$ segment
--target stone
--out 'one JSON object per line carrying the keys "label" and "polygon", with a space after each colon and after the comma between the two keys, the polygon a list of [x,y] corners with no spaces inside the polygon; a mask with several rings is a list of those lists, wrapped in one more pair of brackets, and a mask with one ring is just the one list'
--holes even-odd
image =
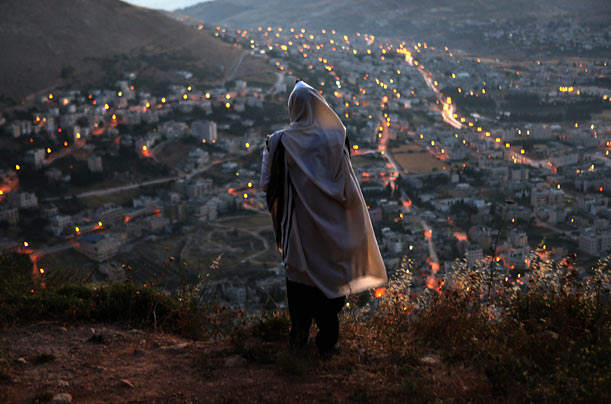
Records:
{"label": "stone", "polygon": [[129,380],[127,379],[123,379],[120,381],[120,385],[124,387],[135,388],[134,384]]}
{"label": "stone", "polygon": [[238,367],[241,366],[246,363],[246,359],[238,355],[231,355],[233,356],[226,357],[224,361],[225,367],[230,368]]}
{"label": "stone", "polygon": [[50,402],[50,404],[54,404],[71,403],[72,401],[72,396],[68,393],[58,393],[60,394],[55,394]]}
{"label": "stone", "polygon": [[179,350],[183,349],[189,345],[187,342],[183,342],[185,343],[180,343],[172,345],[159,347],[161,349],[165,351],[172,351]]}
{"label": "stone", "polygon": [[22,357],[21,357],[16,360],[16,361],[21,364],[26,364],[28,363],[26,359]]}
{"label": "stone", "polygon": [[62,333],[67,333],[68,331],[69,330],[65,327],[59,327],[59,331],[64,332]]}
{"label": "stone", "polygon": [[58,379],[57,385],[60,387],[69,387],[69,382],[60,379],[59,381]]}
{"label": "stone", "polygon": [[437,355],[433,354],[428,354],[423,357],[419,359],[420,363],[424,365],[433,366],[439,365],[441,362],[440,358]]}

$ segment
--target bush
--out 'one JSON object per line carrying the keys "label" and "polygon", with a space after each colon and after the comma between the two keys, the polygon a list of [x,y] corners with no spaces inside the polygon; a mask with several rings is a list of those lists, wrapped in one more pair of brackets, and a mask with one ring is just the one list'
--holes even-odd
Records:
{"label": "bush", "polygon": [[123,323],[130,326],[150,328],[173,332],[192,338],[202,337],[205,333],[203,315],[197,304],[197,298],[193,295],[169,295],[157,289],[130,282],[99,285],[81,283],[51,282],[46,286],[43,279],[31,279],[32,264],[27,256],[14,255],[0,257],[0,326],[14,323],[46,320],[69,321],[87,321],[117,323]]}

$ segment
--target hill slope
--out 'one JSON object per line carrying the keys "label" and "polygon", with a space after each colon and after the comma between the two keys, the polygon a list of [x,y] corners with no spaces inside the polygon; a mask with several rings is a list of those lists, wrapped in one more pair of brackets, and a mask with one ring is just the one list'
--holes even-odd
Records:
{"label": "hill slope", "polygon": [[400,36],[429,40],[436,40],[451,43],[458,38],[447,29],[449,24],[459,24],[464,20],[479,21],[503,18],[531,24],[537,21],[571,17],[583,22],[608,26],[610,13],[607,2],[603,0],[587,0],[578,3],[567,0],[518,0],[506,1],[474,0],[432,0],[316,0],[305,2],[294,0],[263,0],[255,2],[247,0],[216,0],[199,4],[175,11],[182,14],[197,18],[209,23],[245,28],[267,25],[305,27],[313,29],[334,28],[342,32],[351,33],[357,31],[372,33],[377,35]]}
{"label": "hill slope", "polygon": [[142,55],[147,56],[172,53],[178,50],[190,60],[196,62],[210,77],[211,81],[222,76],[238,58],[241,51],[221,42],[206,34],[178,22],[157,11],[133,6],[118,0],[5,0],[0,15],[0,47],[2,54],[0,61],[0,101],[18,101],[28,94],[66,83],[75,84],[88,83],[104,77],[105,73],[99,62],[105,58],[121,59],[116,55]]}

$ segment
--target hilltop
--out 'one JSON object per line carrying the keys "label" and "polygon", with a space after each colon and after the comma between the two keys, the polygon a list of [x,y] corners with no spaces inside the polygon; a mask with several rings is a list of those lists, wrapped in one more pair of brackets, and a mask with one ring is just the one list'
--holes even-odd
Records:
{"label": "hilltop", "polygon": [[[78,86],[94,85],[103,80],[117,80],[109,74],[121,63],[121,67],[135,70],[156,68],[157,72],[149,72],[150,76],[160,81],[159,73],[167,73],[173,69],[192,70],[195,74],[211,83],[221,80],[239,58],[242,51],[214,38],[207,33],[181,23],[159,11],[138,7],[116,0],[56,0],[52,1],[30,0],[8,0],[3,3],[0,15],[0,48],[2,52],[0,63],[0,104],[20,101],[27,95],[63,85]],[[268,69],[260,59],[246,58],[255,65],[255,71]]]}
{"label": "hilltop", "polygon": [[303,352],[288,352],[287,336],[290,322],[285,309],[248,315],[241,309],[233,309],[202,300],[197,287],[181,289],[169,295],[155,288],[130,282],[100,284],[72,283],[56,275],[32,280],[28,256],[0,256],[0,401],[10,403],[48,403],[56,394],[68,394],[74,402],[226,403],[327,402],[338,403],[513,402],[608,402],[611,395],[609,268],[611,257],[601,260],[589,280],[578,280],[574,271],[547,260],[533,263],[533,275],[527,287],[517,292],[501,282],[495,282],[488,303],[482,301],[489,278],[484,272],[462,269],[437,292],[415,298],[410,291],[410,270],[397,268],[383,292],[350,297],[340,319],[340,348],[329,362],[320,360],[312,343]]}

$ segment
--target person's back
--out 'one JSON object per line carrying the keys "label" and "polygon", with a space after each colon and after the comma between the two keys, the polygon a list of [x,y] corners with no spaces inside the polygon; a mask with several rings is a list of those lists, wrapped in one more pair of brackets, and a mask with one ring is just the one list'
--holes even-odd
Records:
{"label": "person's back", "polygon": [[341,121],[315,89],[300,81],[295,86],[289,98],[290,127],[270,135],[265,149],[261,173],[261,186],[267,194],[268,206],[272,215],[277,244],[282,253],[287,279],[287,296],[292,325],[290,342],[292,347],[302,347],[307,341],[312,318],[316,320],[320,330],[315,341],[322,355],[328,356],[338,339],[338,314],[344,304],[345,296],[383,285],[386,281],[386,273],[359,184],[351,165],[344,126]]}

